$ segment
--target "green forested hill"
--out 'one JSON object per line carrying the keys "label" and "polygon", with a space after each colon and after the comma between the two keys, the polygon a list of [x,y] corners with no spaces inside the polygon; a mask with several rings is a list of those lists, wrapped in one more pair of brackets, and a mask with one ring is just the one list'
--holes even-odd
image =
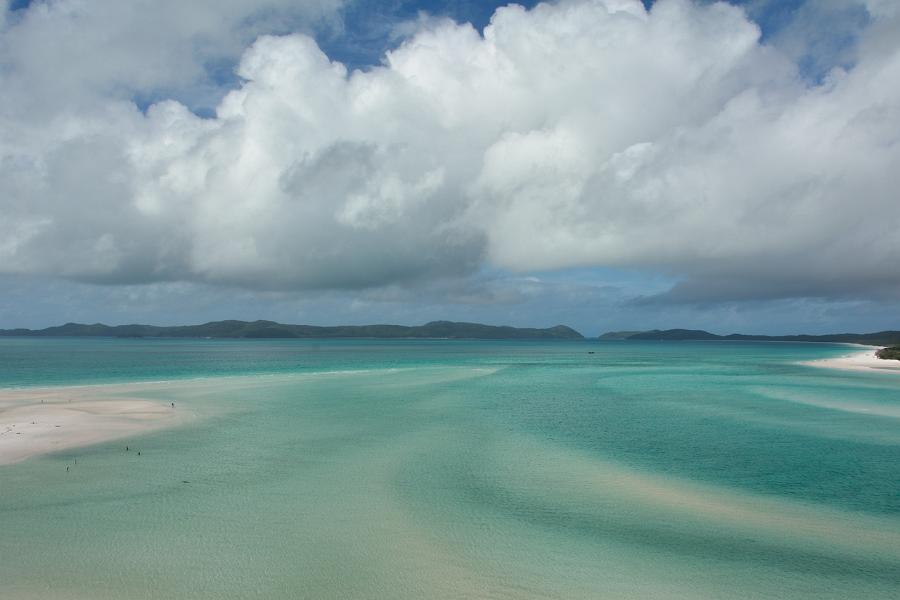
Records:
{"label": "green forested hill", "polygon": [[171,337],[214,338],[439,338],[472,339],[584,339],[580,333],[563,325],[543,329],[485,325],[481,324],[444,321],[434,321],[421,326],[379,325],[345,326],[322,326],[282,324],[271,321],[252,321],[227,320],[207,323],[200,325],[162,327],[136,324],[115,326],[71,323],[39,330],[20,329],[0,330],[0,336],[94,336],[117,337]]}
{"label": "green forested hill", "polygon": [[883,346],[896,344],[900,344],[900,331],[886,331],[871,333],[848,333],[817,335],[796,335],[774,336],[737,334],[719,335],[701,330],[672,329],[668,330],[654,330],[635,333],[618,339],[635,340],[663,340],[668,341],[695,340],[772,341],[811,342],[854,343]]}

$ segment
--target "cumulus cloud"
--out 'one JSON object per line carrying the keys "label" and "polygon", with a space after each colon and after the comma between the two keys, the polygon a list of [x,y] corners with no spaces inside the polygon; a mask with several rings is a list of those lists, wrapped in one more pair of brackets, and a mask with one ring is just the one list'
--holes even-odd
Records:
{"label": "cumulus cloud", "polygon": [[[659,0],[649,13],[638,0],[564,0],[527,9],[514,5],[498,9],[484,33],[450,20],[421,19],[414,33],[372,69],[351,72],[328,56],[305,34],[258,37],[242,54],[236,72],[241,82],[217,104],[214,118],[200,118],[179,100],[163,100],[141,112],[133,95],[209,83],[209,61],[236,53],[235,47],[258,31],[244,3],[227,2],[231,23],[208,32],[205,18],[175,13],[166,17],[184,24],[171,56],[191,55],[187,64],[128,41],[97,42],[128,34],[131,21],[92,32],[76,77],[47,66],[78,48],[77,16],[103,3],[62,0],[34,6],[3,25],[0,83],[8,91],[0,100],[0,269],[7,273],[37,273],[95,282],[191,281],[263,289],[363,288],[466,275],[487,266],[519,272],[600,266],[644,269],[684,280],[671,294],[691,301],[776,297],[829,297],[900,292],[900,71],[900,16],[886,2],[867,1],[869,19],[850,64],[811,84],[790,54],[760,42],[760,30],[741,9],[724,3]],[[52,28],[67,28],[69,50],[36,50]],[[111,47],[131,49],[106,61],[97,54]],[[325,1],[305,7],[320,17],[329,6]],[[141,70],[148,54],[161,61]],[[272,3],[275,13],[295,3]]]}
{"label": "cumulus cloud", "polygon": [[[25,10],[5,11],[0,46],[5,83],[4,94],[15,94],[19,107],[45,117],[47,111],[62,109],[85,110],[103,98],[147,98],[176,96],[191,102],[203,102],[216,96],[216,76],[227,75],[231,64],[259,34],[270,32],[313,31],[313,26],[336,22],[341,0],[193,0],[188,2],[170,0],[33,0]],[[3,107],[8,110],[14,107],[11,101]]]}

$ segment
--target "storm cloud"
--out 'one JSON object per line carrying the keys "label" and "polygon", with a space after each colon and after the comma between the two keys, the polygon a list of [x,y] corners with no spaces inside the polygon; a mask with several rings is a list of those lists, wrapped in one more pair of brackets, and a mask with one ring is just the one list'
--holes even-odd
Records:
{"label": "storm cloud", "polygon": [[[637,269],[682,281],[660,300],[693,302],[773,298],[900,297],[900,13],[892,1],[849,2],[866,17],[851,50],[842,49],[840,64],[813,78],[803,71],[798,53],[761,41],[760,29],[742,9],[728,4],[659,0],[649,11],[637,0],[564,0],[527,9],[514,5],[498,9],[484,32],[454,21],[423,18],[407,26],[410,35],[375,67],[352,71],[325,55],[310,34],[257,35],[276,22],[297,32],[337,17],[338,3],[316,2],[221,3],[127,3],[57,0],[6,14],[0,42],[0,271],[103,283],[189,282],[267,290],[358,289],[457,278],[491,268],[516,273],[591,267]],[[236,80],[205,119],[190,109],[221,92],[214,66],[237,56]],[[109,20],[91,17],[104,9],[115,13]]]}

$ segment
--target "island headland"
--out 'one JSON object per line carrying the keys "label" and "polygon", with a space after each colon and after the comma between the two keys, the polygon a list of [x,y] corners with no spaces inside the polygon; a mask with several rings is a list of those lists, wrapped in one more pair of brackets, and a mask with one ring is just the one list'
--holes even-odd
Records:
{"label": "island headland", "polygon": [[882,347],[896,345],[900,345],[900,331],[892,330],[870,333],[845,333],[814,335],[801,334],[776,336],[739,334],[719,335],[703,330],[679,329],[657,330],[610,332],[601,335],[598,339],[607,341],[626,340],[673,341],[772,341],[797,342],[847,343]]}

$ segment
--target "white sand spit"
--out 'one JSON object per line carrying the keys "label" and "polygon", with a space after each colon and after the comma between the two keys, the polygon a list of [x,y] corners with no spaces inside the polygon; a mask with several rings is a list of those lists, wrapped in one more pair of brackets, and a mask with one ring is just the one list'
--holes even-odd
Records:
{"label": "white sand spit", "polygon": [[802,363],[811,366],[846,370],[863,371],[875,371],[900,373],[900,361],[879,359],[875,353],[880,348],[874,347],[845,356],[835,358],[810,361]]}
{"label": "white sand spit", "polygon": [[177,425],[191,418],[192,414],[182,408],[173,408],[171,404],[127,396],[133,387],[125,385],[94,386],[50,388],[35,390],[0,390],[0,465],[16,463],[36,455],[108,441]]}

